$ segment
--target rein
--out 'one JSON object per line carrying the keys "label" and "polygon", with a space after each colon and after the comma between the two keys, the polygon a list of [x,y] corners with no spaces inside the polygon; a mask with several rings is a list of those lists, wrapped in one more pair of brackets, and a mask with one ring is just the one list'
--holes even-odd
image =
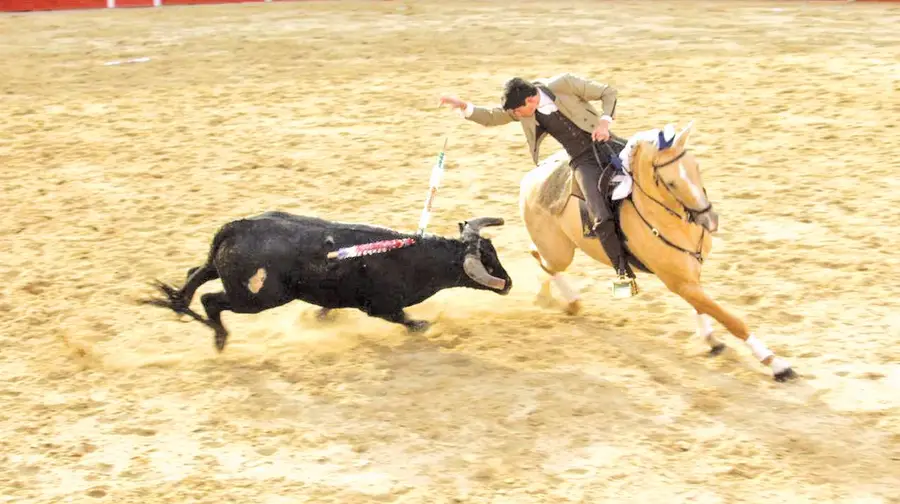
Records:
{"label": "rein", "polygon": [[[636,178],[632,177],[634,185],[638,188],[643,195],[664,209],[670,214],[688,223],[695,223],[696,216],[711,210],[711,203],[702,210],[696,210],[683,203],[668,187],[663,185],[669,193],[684,209],[685,215],[680,214],[662,202],[654,198],[645,191],[638,182]],[[686,249],[672,242],[663,236],[656,227],[651,224],[641,213],[638,207],[633,205],[638,216],[657,238],[670,247],[694,257],[701,265],[704,261],[702,255],[702,245],[705,237],[706,229],[701,227],[701,234],[696,251]],[[657,170],[680,160],[686,154],[687,148],[676,157],[660,165],[653,163],[655,183],[659,186],[659,178]],[[597,150],[596,143],[591,143],[597,163],[602,166]],[[602,142],[612,157],[617,157],[607,142]],[[603,170],[608,169],[610,162]]]}

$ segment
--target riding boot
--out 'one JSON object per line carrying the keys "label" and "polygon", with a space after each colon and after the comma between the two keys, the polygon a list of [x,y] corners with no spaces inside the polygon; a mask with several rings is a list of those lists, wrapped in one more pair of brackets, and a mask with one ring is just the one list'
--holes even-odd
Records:
{"label": "riding boot", "polygon": [[617,274],[621,276],[626,274],[625,266],[627,263],[623,247],[619,239],[615,230],[615,223],[611,220],[605,220],[595,219],[592,229],[594,234],[598,237],[602,247],[609,258]]}
{"label": "riding boot", "polygon": [[638,290],[634,274],[628,263],[626,253],[615,229],[615,223],[611,220],[602,220],[598,219],[594,221],[593,230],[597,234],[601,244],[605,252],[610,259],[611,263],[617,274],[617,278],[613,285],[613,292],[616,297],[628,297],[637,294]]}

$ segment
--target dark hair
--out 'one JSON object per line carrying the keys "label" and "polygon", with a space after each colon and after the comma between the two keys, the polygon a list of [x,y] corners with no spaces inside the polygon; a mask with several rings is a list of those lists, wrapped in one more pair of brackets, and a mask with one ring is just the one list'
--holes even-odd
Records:
{"label": "dark hair", "polygon": [[526,98],[536,95],[538,91],[535,85],[519,77],[515,77],[506,81],[501,101],[501,105],[504,110],[511,110],[523,106],[525,103]]}

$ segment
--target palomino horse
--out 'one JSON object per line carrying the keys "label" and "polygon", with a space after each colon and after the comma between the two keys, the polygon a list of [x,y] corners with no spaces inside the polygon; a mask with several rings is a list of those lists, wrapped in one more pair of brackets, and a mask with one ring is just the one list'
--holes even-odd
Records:
{"label": "palomino horse", "polygon": [[[654,274],[673,292],[688,302],[696,311],[698,334],[711,346],[711,355],[719,355],[726,345],[714,336],[710,316],[725,326],[733,335],[746,343],[760,362],[770,367],[776,381],[785,381],[796,376],[788,362],[777,356],[760,340],[751,333],[746,323],[713,300],[703,290],[700,281],[702,263],[709,256],[712,244],[710,234],[716,231],[718,220],[703,186],[698,162],[686,147],[692,123],[659,149],[656,141],[638,140],[631,151],[630,171],[633,178],[633,190],[630,196],[622,201],[618,211],[619,224],[632,264],[640,270]],[[532,254],[549,276],[542,281],[541,294],[548,297],[552,280],[568,301],[567,312],[576,314],[580,308],[578,296],[566,282],[562,274],[572,262],[576,247],[597,261],[611,267],[610,261],[597,238],[585,238],[582,224],[583,198],[577,184],[573,182],[568,157],[554,156],[526,174],[520,185],[520,210],[532,243]]]}

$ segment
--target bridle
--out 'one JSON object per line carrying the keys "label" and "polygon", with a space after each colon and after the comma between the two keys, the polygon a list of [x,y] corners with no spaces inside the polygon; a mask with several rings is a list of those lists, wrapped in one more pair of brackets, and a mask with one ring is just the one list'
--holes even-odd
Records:
{"label": "bridle", "polygon": [[[697,217],[710,211],[712,207],[711,203],[701,210],[697,210],[684,203],[666,184],[661,184],[666,190],[681,206],[684,211],[683,215],[670,208],[664,203],[651,196],[641,187],[636,178],[632,177],[634,184],[643,195],[664,209],[670,214],[690,224],[696,224]],[[641,213],[637,205],[633,205],[638,216],[651,231],[653,235],[657,237],[667,245],[671,247],[694,257],[699,263],[703,264],[702,249],[703,241],[707,230],[701,226],[701,234],[696,251],[686,249],[670,241],[660,234],[659,230],[648,221]],[[658,170],[679,161],[689,150],[685,149],[673,158],[659,165],[653,162],[654,181],[657,187],[661,186]],[[595,141],[592,145],[598,164],[605,166],[600,161]],[[615,153],[607,142],[602,142],[611,156],[616,157]],[[704,196],[707,190],[703,187]],[[608,169],[609,163],[603,169]]]}
{"label": "bridle", "polygon": [[[682,201],[669,187],[667,184],[662,184],[667,191],[682,207],[685,212],[684,216],[680,215],[667,207],[667,206],[653,198],[638,186],[642,193],[649,198],[666,209],[670,213],[684,220],[689,223],[696,223],[696,218],[701,215],[711,210],[712,204],[710,203],[704,208],[700,210],[693,209]],[[654,169],[654,182],[658,188],[660,185],[660,177],[658,173],[659,169],[665,167],[678,161],[689,151],[685,148],[680,154],[670,160],[658,165],[654,162],[652,165]],[[706,195],[706,189],[703,187],[704,195]]]}

